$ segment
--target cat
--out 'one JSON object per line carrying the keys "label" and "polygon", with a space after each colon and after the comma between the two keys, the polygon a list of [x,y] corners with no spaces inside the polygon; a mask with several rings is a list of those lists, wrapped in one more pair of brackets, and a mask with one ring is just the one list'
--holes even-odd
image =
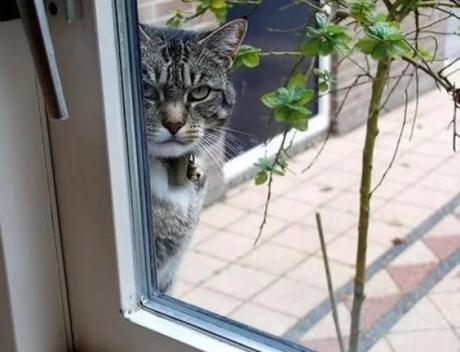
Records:
{"label": "cat", "polygon": [[[143,99],[143,112],[149,158],[152,222],[155,250],[157,289],[163,293],[170,293],[178,266],[197,226],[207,188],[207,170],[210,162],[225,137],[225,128],[235,104],[236,95],[228,74],[247,29],[247,21],[243,19],[236,19],[208,32],[200,32],[166,28],[162,29],[142,24],[139,29],[142,69]],[[174,184],[169,177],[174,160],[189,155],[195,159],[194,167],[183,184]]]}

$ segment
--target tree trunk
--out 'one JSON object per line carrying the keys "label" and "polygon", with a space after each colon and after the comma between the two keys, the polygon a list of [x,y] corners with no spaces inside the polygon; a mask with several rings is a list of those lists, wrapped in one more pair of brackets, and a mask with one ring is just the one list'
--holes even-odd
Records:
{"label": "tree trunk", "polygon": [[382,99],[391,64],[391,60],[379,60],[377,69],[372,86],[372,93],[369,105],[365,144],[362,156],[362,167],[360,191],[359,221],[358,228],[358,244],[356,262],[356,270],[354,284],[354,290],[352,310],[352,317],[350,333],[349,352],[357,352],[359,343],[360,333],[360,319],[362,307],[365,297],[366,263],[366,257],[368,234],[370,211],[372,171],[375,143],[378,133],[378,120],[380,115]]}

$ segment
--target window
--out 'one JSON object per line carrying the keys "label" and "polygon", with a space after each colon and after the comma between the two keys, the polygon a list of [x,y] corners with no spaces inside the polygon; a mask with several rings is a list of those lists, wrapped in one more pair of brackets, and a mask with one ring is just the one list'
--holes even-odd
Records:
{"label": "window", "polygon": [[[259,95],[280,85],[274,76],[284,73],[274,62],[290,61],[298,52],[270,58],[269,47],[277,47],[266,38],[282,37],[287,49],[289,35],[276,30],[261,41],[257,27],[270,25],[267,14],[274,3],[283,7],[283,0],[264,0],[256,10],[250,6],[229,8],[230,22],[219,28],[213,17],[194,18],[192,30],[204,30],[203,34],[181,34],[195,40],[195,49],[173,41],[176,31],[157,39],[158,29],[149,28],[150,22],[160,26],[170,19],[169,11],[191,3],[165,0],[139,2],[100,0],[89,2],[46,2],[17,2],[32,9],[30,27],[0,13],[0,51],[0,294],[0,341],[11,351],[89,350],[118,352],[177,351],[281,351],[328,350],[335,334],[314,217],[318,207],[322,215],[340,322],[349,324],[356,243],[354,236],[359,215],[353,204],[357,202],[364,126],[340,138],[331,138],[297,154],[309,140],[329,127],[327,99],[310,100],[311,115],[307,132],[297,134],[270,120],[269,129]],[[417,77],[417,69],[407,77],[398,73],[393,78],[410,80],[400,91],[392,86],[385,97],[405,97],[412,81],[415,93],[430,80],[433,88],[440,77],[450,95],[432,92],[381,117],[374,174],[389,179],[375,178],[374,218],[370,220],[372,233],[367,244],[367,295],[361,319],[363,334],[361,349],[407,349],[408,344],[432,350],[430,342],[449,351],[457,348],[456,315],[452,313],[460,260],[460,194],[454,194],[459,185],[459,158],[451,150],[456,141],[455,118],[448,129],[441,116],[451,117],[452,98],[458,98],[453,82],[459,61],[451,58],[447,64],[437,58],[432,64],[447,65],[436,74]],[[250,24],[244,44],[262,46],[260,70],[239,69],[230,71],[238,98],[229,124],[224,128],[226,143],[208,139],[207,147],[221,148],[213,154],[217,165],[203,163],[200,149],[178,144],[180,135],[193,124],[199,140],[223,121],[234,101],[226,76],[246,24],[236,18],[250,14]],[[317,93],[329,73],[317,71],[318,82],[295,75],[291,86],[264,97],[263,103],[285,107],[305,115],[305,105],[286,106],[287,97]],[[360,96],[345,110],[335,105],[354,124],[370,86],[355,75],[365,67],[349,57],[337,76],[341,84],[353,81],[360,87],[352,93],[338,85],[341,97]],[[289,170],[280,163],[271,191],[253,184],[267,181],[263,171],[281,138],[288,141]],[[183,59],[193,51],[209,58],[192,72]],[[203,190],[203,177],[208,178],[209,187],[204,199],[183,191],[184,180],[193,192]],[[344,33],[318,15],[315,22],[327,33]],[[328,52],[332,47],[310,37],[307,48]],[[190,243],[179,249],[171,237],[186,233]],[[397,30],[370,11],[382,32]],[[420,25],[433,20],[433,9],[423,9]],[[222,1],[198,0],[209,5],[221,16]],[[388,57],[380,61],[377,77],[387,71]],[[416,43],[418,38],[405,23],[401,29]],[[383,93],[383,81],[375,77],[372,88]],[[268,220],[261,236],[255,244],[262,218]],[[348,127],[335,115],[334,130]],[[48,66],[46,70],[36,70],[33,58]],[[327,61],[319,61],[308,68],[326,68]],[[447,20],[443,9],[432,24]],[[294,24],[298,12],[287,12],[290,24]],[[271,17],[282,28],[283,15]],[[264,205],[269,193],[272,201],[267,213]],[[29,47],[30,34],[41,39]],[[164,129],[158,141],[155,123]],[[428,311],[431,319],[415,319]],[[177,12],[172,23],[180,19],[184,12]],[[364,28],[349,22],[360,34]],[[314,160],[316,166],[302,175]],[[386,38],[392,43],[399,33]],[[137,17],[144,26],[140,32]]]}
{"label": "window", "polygon": [[[211,119],[211,113],[200,111],[200,102],[209,103],[213,114],[234,98],[228,81],[216,82],[217,76],[193,66],[193,46],[185,48],[187,37],[175,30],[160,33],[166,19],[162,11],[168,13],[179,3],[173,1],[160,5],[150,1],[142,1],[136,6],[127,2],[119,6],[117,12],[120,57],[123,75],[126,132],[129,155],[132,208],[134,222],[135,256],[143,307],[154,314],[170,318],[179,324],[183,324],[241,347],[259,350],[305,351],[309,349],[297,340],[283,336],[283,331],[294,325],[296,312],[287,314],[270,305],[279,293],[268,290],[262,303],[249,299],[282,278],[283,264],[270,262],[270,254],[284,256],[283,247],[272,246],[274,253],[265,244],[253,256],[269,255],[264,259],[245,258],[250,261],[260,261],[258,266],[235,260],[247,252],[255,253],[253,243],[257,233],[253,226],[242,227],[239,235],[229,236],[206,223],[187,223],[187,211],[183,212],[180,186],[163,186],[164,178],[173,183],[178,171],[175,142],[181,138],[181,129],[192,128],[186,124],[201,123],[200,113]],[[259,95],[276,87],[287,77],[283,63],[292,62],[293,58],[274,57],[265,61],[257,71],[243,70],[231,73],[237,98],[230,124],[222,128],[226,139],[203,138],[208,150],[200,153],[200,147],[193,149],[185,162],[198,164],[201,160],[187,160],[201,157],[205,164],[203,172],[209,184],[205,199],[205,213],[214,212],[215,222],[226,217],[235,222],[243,210],[226,206],[222,199],[223,194],[253,171],[253,165],[259,157],[272,154],[285,126],[278,123],[268,124],[268,112],[259,101]],[[278,3],[267,1],[251,21],[246,36],[248,43],[276,50],[288,50],[299,39],[282,33],[268,34],[260,29],[271,26],[281,28],[296,26],[292,18],[307,15],[294,8],[271,22],[269,14],[278,8]],[[299,147],[312,136],[328,127],[327,102],[324,98],[311,107],[314,115],[307,133],[288,133],[294,147]],[[218,24],[210,17],[192,22],[190,30],[197,32],[198,39],[189,39],[193,43],[204,39],[211,43],[202,44],[224,46],[227,38],[217,31],[213,32]],[[236,9],[230,13],[230,18],[237,19],[255,10],[250,6]],[[205,242],[208,229],[213,229],[216,238],[203,251],[199,241]],[[199,196],[185,199],[185,209],[204,200]],[[187,245],[174,243],[177,234],[193,238],[183,240]],[[193,86],[185,80],[192,80],[198,76],[203,80]],[[253,323],[248,319],[251,309],[259,322]],[[259,187],[257,198],[262,201],[266,195]],[[212,126],[205,126],[203,134],[215,132]],[[185,121],[168,121],[183,117],[184,109],[188,115]],[[301,254],[293,252],[297,261],[304,259]],[[174,144],[165,147],[156,143],[156,137],[164,144]],[[226,29],[235,32],[226,35],[237,35],[238,28]],[[187,59],[191,61],[181,66],[178,61]],[[138,33],[137,24],[138,16],[142,22]],[[317,81],[313,80],[309,84],[315,89]],[[203,213],[199,206],[191,211]],[[272,320],[272,324],[263,324],[263,320]],[[316,65],[327,65],[326,59]],[[225,248],[227,243],[234,243],[233,247]],[[303,67],[308,67],[309,62],[302,62]],[[222,106],[212,106],[212,101],[216,102]],[[215,278],[203,284],[211,275]],[[244,281],[254,279],[254,285]],[[268,147],[264,146],[268,140],[272,141]],[[225,214],[226,210],[238,212]],[[283,299],[290,297],[288,291]],[[258,207],[263,210],[263,201]],[[294,305],[287,310],[297,309]],[[246,212],[253,217],[257,214]],[[230,50],[238,50],[236,45]],[[219,277],[218,272],[226,273]]]}

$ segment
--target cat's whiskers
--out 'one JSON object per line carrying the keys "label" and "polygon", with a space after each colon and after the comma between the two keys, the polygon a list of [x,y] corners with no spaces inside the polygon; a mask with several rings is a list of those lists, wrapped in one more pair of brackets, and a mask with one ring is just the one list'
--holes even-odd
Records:
{"label": "cat's whiskers", "polygon": [[211,145],[207,145],[203,140],[198,140],[197,143],[201,150],[208,155],[210,159],[211,159],[209,164],[213,171],[218,175],[221,171],[216,152],[218,152],[212,148],[216,146]]}
{"label": "cat's whiskers", "polygon": [[227,150],[234,154],[232,155],[230,154],[231,158],[232,157],[238,156],[241,152],[238,148],[231,144],[227,140],[223,139],[224,140],[219,140],[220,137],[213,136],[211,135],[207,135],[206,137],[208,142],[212,144],[213,143],[218,143],[218,142],[222,143],[223,147],[229,149]]}

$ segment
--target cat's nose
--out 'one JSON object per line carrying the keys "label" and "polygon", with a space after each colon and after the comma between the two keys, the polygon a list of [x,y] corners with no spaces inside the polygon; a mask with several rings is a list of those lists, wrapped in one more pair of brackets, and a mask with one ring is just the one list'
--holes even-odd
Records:
{"label": "cat's nose", "polygon": [[164,127],[168,129],[171,134],[174,135],[178,132],[181,127],[184,126],[184,122],[182,121],[166,121],[164,122],[163,123]]}

